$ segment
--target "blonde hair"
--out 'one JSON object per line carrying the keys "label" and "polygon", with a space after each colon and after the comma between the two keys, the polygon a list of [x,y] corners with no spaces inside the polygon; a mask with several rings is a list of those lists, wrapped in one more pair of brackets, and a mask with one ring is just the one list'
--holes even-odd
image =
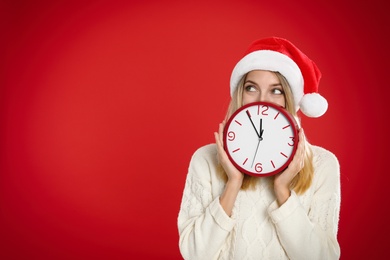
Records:
{"label": "blonde hair", "polygon": [[[310,186],[312,182],[314,173],[313,161],[313,157],[312,152],[307,141],[305,144],[305,151],[304,166],[300,172],[295,176],[291,183],[290,188],[298,194],[303,194]],[[292,94],[291,89],[287,81],[283,75],[278,72],[273,72],[277,77],[281,83],[285,98],[286,102],[285,109],[297,119],[298,124],[300,124],[296,111]],[[247,74],[240,79],[238,86],[234,92],[230,103],[228,109],[226,116],[226,122],[234,112],[243,105],[242,98],[244,90],[244,84]],[[254,189],[260,178],[255,177],[245,174],[244,177],[243,183],[241,187],[241,190]],[[221,165],[218,170],[226,183],[227,180],[227,176]]]}

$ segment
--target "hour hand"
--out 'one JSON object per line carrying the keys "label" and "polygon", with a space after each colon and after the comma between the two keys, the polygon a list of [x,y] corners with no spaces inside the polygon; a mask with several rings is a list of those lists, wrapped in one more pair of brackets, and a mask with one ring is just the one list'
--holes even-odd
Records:
{"label": "hour hand", "polygon": [[260,118],[260,128],[259,129],[260,133],[259,137],[262,141],[262,137],[264,130],[262,127],[262,118]]}
{"label": "hour hand", "polygon": [[255,131],[258,137],[261,138],[261,137],[254,124],[251,118],[251,116],[249,110],[246,110],[246,113]]}

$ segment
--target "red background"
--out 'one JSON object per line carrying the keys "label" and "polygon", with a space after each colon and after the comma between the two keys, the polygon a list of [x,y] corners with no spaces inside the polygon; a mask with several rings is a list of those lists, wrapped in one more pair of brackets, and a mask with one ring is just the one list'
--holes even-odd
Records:
{"label": "red background", "polygon": [[332,0],[311,1],[86,1],[14,1],[1,1],[0,115],[0,259],[181,259],[178,247],[177,217],[189,161],[193,152],[200,146],[213,142],[213,133],[224,116],[229,100],[229,79],[232,68],[250,42],[260,37],[275,35],[289,39],[317,63],[323,74],[319,92],[328,99],[330,107],[326,115],[317,119],[302,119],[308,141],[334,151],[341,164],[342,200],[339,236],[343,259],[379,259],[388,249],[388,173],[385,164],[388,154],[384,123],[387,118],[388,72],[388,35],[387,9],[377,0],[367,4]]}

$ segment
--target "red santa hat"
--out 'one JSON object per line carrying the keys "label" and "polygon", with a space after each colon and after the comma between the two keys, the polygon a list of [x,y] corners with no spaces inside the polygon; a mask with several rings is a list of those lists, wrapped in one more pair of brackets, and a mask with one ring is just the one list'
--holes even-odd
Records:
{"label": "red santa hat", "polygon": [[233,70],[230,81],[231,96],[237,87],[240,80],[245,74],[253,70],[265,70],[279,72],[286,78],[290,86],[297,111],[300,109],[302,113],[309,117],[320,117],[327,111],[328,104],[325,98],[318,93],[318,87],[321,76],[321,73],[315,63],[311,60],[295,46],[287,40],[282,38],[272,37],[256,40],[251,44],[245,53],[243,58],[238,62]]}

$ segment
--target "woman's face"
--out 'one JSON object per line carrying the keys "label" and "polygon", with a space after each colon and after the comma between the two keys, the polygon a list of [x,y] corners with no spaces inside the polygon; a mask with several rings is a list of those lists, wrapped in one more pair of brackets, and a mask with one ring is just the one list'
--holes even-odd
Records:
{"label": "woman's face", "polygon": [[260,101],[273,103],[281,106],[285,108],[285,97],[281,83],[275,73],[269,71],[259,70],[255,70],[248,73],[244,83],[243,94],[242,100],[244,105],[254,102]]}

